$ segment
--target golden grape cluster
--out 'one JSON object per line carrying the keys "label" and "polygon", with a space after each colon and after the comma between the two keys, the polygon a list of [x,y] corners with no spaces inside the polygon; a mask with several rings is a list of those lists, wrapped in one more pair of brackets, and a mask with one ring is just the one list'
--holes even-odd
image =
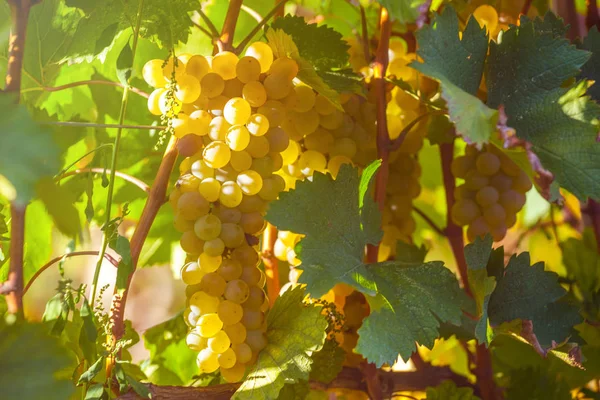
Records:
{"label": "golden grape cluster", "polygon": [[507,229],[513,226],[516,222],[516,214],[524,206],[526,198],[524,194],[532,188],[532,182],[525,172],[513,161],[494,145],[490,144],[479,150],[474,146],[467,146],[465,155],[455,158],[452,163],[452,172],[455,177],[464,179],[465,183],[457,187],[455,193],[456,201],[451,210],[453,222],[461,226],[468,226],[467,233],[469,239],[474,241],[475,237],[491,233],[495,241],[501,240],[506,235]]}
{"label": "golden grape cluster", "polygon": [[290,58],[275,58],[270,47],[259,41],[251,45],[241,58],[230,52],[222,52],[211,58],[198,55],[181,55],[168,61],[150,60],[144,68],[144,76],[147,82],[156,88],[149,98],[148,107],[153,114],[168,117],[175,136],[179,138],[178,149],[185,158],[180,165],[180,177],[169,199],[175,213],[175,228],[182,233],[180,243],[187,256],[187,262],[181,270],[182,279],[188,286],[185,319],[190,327],[187,343],[190,348],[199,352],[197,362],[201,373],[210,373],[219,369],[224,379],[233,382],[241,380],[248,366],[254,363],[259,353],[266,345],[266,324],[264,314],[270,304],[263,290],[265,276],[259,268],[258,237],[265,227],[264,214],[268,202],[274,200],[285,187],[284,179],[274,173],[283,167],[283,154],[290,153],[289,129],[284,129],[287,114],[294,115],[294,121],[311,120],[303,114],[313,107],[294,106],[305,100],[305,88],[298,90],[293,81],[298,72],[298,64]]}

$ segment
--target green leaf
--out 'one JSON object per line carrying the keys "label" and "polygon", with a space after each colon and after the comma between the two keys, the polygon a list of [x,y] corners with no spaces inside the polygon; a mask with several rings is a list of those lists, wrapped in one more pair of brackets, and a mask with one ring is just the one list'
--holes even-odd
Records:
{"label": "green leaf", "polygon": [[415,22],[421,12],[420,8],[429,3],[425,0],[377,0],[377,2],[387,9],[390,15],[393,19],[401,24],[407,24]]}
{"label": "green leaf", "polygon": [[396,248],[396,260],[408,263],[423,263],[427,254],[427,250],[425,246],[417,247],[416,245],[407,243],[403,241],[398,241]]}
{"label": "green leaf", "polygon": [[306,294],[303,288],[299,286],[286,292],[278,298],[267,316],[267,347],[260,352],[257,362],[244,382],[232,398],[236,400],[250,399],[256,400],[276,399],[284,384],[308,380],[312,364],[311,356],[322,348],[326,337],[327,322],[321,313],[321,307],[302,303]]}
{"label": "green leaf", "polygon": [[278,397],[279,400],[307,400],[307,396],[310,391],[310,387],[308,381],[300,381],[293,384],[285,384],[281,390]]}
{"label": "green leaf", "polygon": [[436,15],[431,25],[424,27],[416,33],[419,49],[417,53],[423,60],[423,62],[413,62],[411,66],[423,73],[436,79],[449,82],[465,92],[472,95],[476,94],[480,84],[488,47],[488,40],[485,28],[480,27],[475,18],[470,18],[463,34],[462,41],[459,37],[459,21],[455,10],[451,7],[445,7],[442,14]]}
{"label": "green leaf", "polygon": [[323,347],[320,351],[314,353],[312,358],[313,360],[313,364],[310,373],[310,379],[325,383],[331,382],[338,374],[342,369],[342,368],[346,353],[335,340],[326,340]]}
{"label": "green leaf", "polygon": [[141,398],[148,399],[152,398],[151,392],[147,386],[141,383],[132,377],[128,375],[126,375],[127,381],[131,386],[132,388]]}
{"label": "green leaf", "polygon": [[539,369],[528,368],[528,369],[512,370],[509,377],[510,383],[506,390],[506,398],[509,400],[560,400],[571,399],[570,388],[559,376],[549,374]]}
{"label": "green leaf", "polygon": [[76,367],[67,350],[62,346],[58,339],[48,336],[45,327],[39,324],[18,323],[14,325],[7,326],[0,322],[0,366],[0,387],[2,387],[2,398],[7,400],[20,399],[30,399],[63,400],[68,398],[75,389],[67,375],[61,372],[66,369]]}
{"label": "green leaf", "polygon": [[[372,304],[371,313],[364,321],[358,332],[359,338],[356,350],[370,361],[379,366],[385,363],[391,365],[396,361],[398,354],[406,361],[412,352],[416,350],[415,342],[431,348],[439,334],[440,321],[448,321],[454,324],[460,324],[462,309],[467,307],[468,299],[459,285],[454,274],[444,267],[443,262],[435,262],[410,264],[396,261],[382,263],[372,264],[367,267],[376,279],[379,296],[383,297],[382,303],[386,303],[379,309],[375,311]],[[367,296],[367,300],[373,304],[373,299]]]}
{"label": "green leaf", "polygon": [[430,387],[426,389],[426,400],[479,400],[481,399],[473,394],[473,389],[468,387],[464,387],[458,388],[454,382],[450,380],[443,381],[443,383],[436,387]]}
{"label": "green leaf", "polygon": [[128,41],[121,51],[117,60],[116,71],[118,80],[125,86],[129,86],[129,80],[132,74],[133,54],[131,47]]}
{"label": "green leaf", "polygon": [[[0,183],[2,174],[10,183],[16,192],[16,201],[20,204],[26,204],[35,194],[35,187],[41,178],[54,175],[59,169],[58,150],[49,132],[42,129],[34,122],[24,106],[15,104],[15,98],[12,94],[0,93],[0,137]],[[4,192],[4,196],[9,199],[15,198],[15,194]]]}
{"label": "green leaf", "polygon": [[97,329],[94,320],[94,314],[87,299],[84,297],[80,312],[80,316],[83,322],[80,333],[79,342],[80,347],[88,363],[91,363],[96,357],[96,342],[98,335]]}
{"label": "green leaf", "polygon": [[120,259],[117,271],[116,288],[118,291],[122,291],[126,289],[128,285],[129,276],[133,271],[133,261],[131,255],[130,241],[125,237],[117,234],[117,237],[109,242],[109,247],[115,251],[122,258]]}
{"label": "green leaf", "polygon": [[365,225],[375,224],[375,221],[363,221],[359,204],[363,203],[365,207],[372,208],[372,200],[363,199],[368,194],[363,190],[362,200],[360,195],[358,170],[348,165],[342,165],[336,180],[329,175],[315,173],[312,181],[297,182],[296,189],[281,194],[278,200],[271,203],[265,218],[280,229],[307,235],[300,243],[301,249],[299,256],[302,261],[300,282],[307,284],[307,292],[316,298],[322,296],[337,283],[342,282],[354,287],[373,296],[376,288],[371,274],[363,263],[363,253],[365,245],[378,243],[382,235],[381,230],[374,227],[365,228]]}
{"label": "green leaf", "polygon": [[542,262],[529,266],[530,260],[529,253],[523,253],[511,258],[506,268],[504,276],[498,280],[496,288],[490,298],[488,310],[490,321],[494,326],[517,319],[531,320],[537,337],[542,346],[550,346],[553,342],[560,343],[571,334],[571,327],[583,320],[579,315],[579,308],[561,299],[566,292],[558,282],[558,276],[553,272],[545,271]]}
{"label": "green leaf", "polygon": [[481,100],[474,96],[479,88],[488,46],[488,42],[485,28],[481,28],[474,18],[470,18],[461,40],[459,36],[458,16],[452,7],[445,7],[441,15],[436,15],[433,23],[417,32],[417,39],[419,46],[418,55],[425,61],[410,63],[412,67],[429,76],[436,79],[441,83],[442,91],[442,96],[447,103],[449,111],[449,118],[456,126],[457,133],[476,143],[486,143],[495,131],[498,118],[498,112],[487,107]]}
{"label": "green leaf", "polygon": [[[466,297],[459,287],[455,276],[439,262],[423,264],[397,261],[367,265],[363,263],[363,253],[366,243],[377,243],[381,237],[379,214],[367,211],[375,206],[368,189],[378,165],[374,165],[366,169],[361,183],[356,169],[348,165],[343,165],[335,181],[330,175],[316,173],[311,181],[298,182],[295,189],[281,195],[279,199],[271,204],[265,218],[282,230],[289,230],[306,235],[298,245],[298,256],[302,261],[300,282],[307,285],[306,290],[314,297],[320,297],[337,283],[343,282],[366,294],[373,312],[364,322],[357,350],[380,366],[383,362],[393,363],[399,353],[406,358],[414,350],[416,341],[431,347],[438,334],[439,321],[460,322],[461,308],[468,305]],[[410,327],[405,324],[406,319],[414,322]]]}
{"label": "green leaf", "polygon": [[564,38],[565,30],[561,20],[549,12],[542,21],[538,18],[532,21],[525,17],[521,18],[520,26],[513,26],[503,34],[501,43],[491,43],[487,75],[488,105],[495,108],[503,105],[508,118],[507,125],[515,129],[518,137],[532,143],[532,149],[538,156],[544,167],[554,174],[555,181],[582,200],[588,197],[600,198],[600,143],[596,142],[598,128],[596,120],[600,114],[600,108],[585,96],[587,83],[585,81],[563,88],[564,83],[577,75],[590,56],[589,52],[577,49]]}
{"label": "green leaf", "polygon": [[544,263],[537,263],[530,267],[530,253],[523,253],[511,257],[506,268],[504,277],[498,281],[489,303],[489,313],[491,322],[496,325],[516,319],[532,319],[536,311],[562,297],[566,292],[558,282],[558,277],[556,273],[549,271],[544,271]]}
{"label": "green leaf", "polygon": [[104,364],[105,360],[105,356],[102,356],[96,360],[84,373],[82,373],[78,380],[77,385],[80,385],[86,383],[90,383],[94,378],[96,376],[102,371]]}
{"label": "green leaf", "polygon": [[581,240],[574,238],[570,238],[561,244],[561,248],[563,252],[563,260],[568,277],[576,281],[577,286],[581,291],[585,301],[593,301],[594,296],[600,289],[600,257],[598,253],[594,232],[590,229],[586,229]]}
{"label": "green leaf", "polygon": [[350,47],[343,39],[341,34],[326,25],[311,24],[307,24],[303,17],[297,16],[287,15],[282,18],[278,18],[271,24],[271,28],[283,30],[286,34],[290,35],[296,45],[297,45],[300,56],[311,63],[316,70],[326,70],[345,67],[348,63],[349,57],[348,51]]}
{"label": "green leaf", "polygon": [[1,203],[0,206],[0,241],[7,241],[10,239],[4,236],[5,234],[9,233],[8,227],[6,223],[6,218],[2,212],[2,210],[4,207]]}
{"label": "green leaf", "polygon": [[588,89],[588,93],[595,101],[600,101],[600,33],[597,26],[593,26],[584,39],[582,48],[590,52],[591,52],[591,58],[585,63],[581,69],[581,76],[589,80],[595,81],[594,85]]}
{"label": "green leaf", "polygon": [[105,390],[103,384],[99,384],[94,384],[90,386],[87,390],[85,398],[85,400],[108,400],[108,394]]}
{"label": "green leaf", "polygon": [[489,326],[488,309],[490,297],[496,286],[496,281],[494,277],[489,277],[487,268],[492,252],[492,246],[493,240],[489,233],[484,239],[476,238],[474,242],[465,247],[465,258],[467,263],[469,283],[477,308],[477,312],[478,320],[475,329],[475,336],[479,343],[483,343],[489,346],[492,336],[492,331]]}
{"label": "green leaf", "polygon": [[59,186],[50,178],[43,178],[38,183],[36,187],[36,193],[45,205],[46,209],[53,219],[55,226],[64,234],[71,237],[75,237],[81,231],[81,223],[79,217],[79,213],[73,203],[78,199],[63,186]]}

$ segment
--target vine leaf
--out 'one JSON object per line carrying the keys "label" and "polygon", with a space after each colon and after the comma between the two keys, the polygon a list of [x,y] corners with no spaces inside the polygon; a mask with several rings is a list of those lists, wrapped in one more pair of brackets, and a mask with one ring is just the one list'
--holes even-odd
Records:
{"label": "vine leaf", "polygon": [[[272,29],[282,31],[291,37],[298,50],[298,54],[304,62],[300,69],[299,78],[307,83],[306,79],[318,85],[320,81],[309,71],[303,71],[310,66],[315,71],[318,78],[328,87],[339,93],[346,92],[362,93],[361,84],[362,76],[348,69],[349,55],[348,51],[350,47],[339,32],[325,25],[307,24],[303,17],[287,15],[283,18],[278,18],[270,25]],[[313,86],[315,90],[321,92],[318,88]]]}
{"label": "vine leaf", "polygon": [[473,394],[473,389],[468,387],[464,387],[458,388],[454,382],[450,380],[446,380],[437,387],[430,387],[426,389],[426,400],[479,400],[481,399]]}
{"label": "vine leaf", "polygon": [[308,380],[313,361],[311,356],[322,348],[326,337],[327,321],[321,313],[321,307],[314,305],[304,304],[305,290],[299,286],[285,292],[282,296],[278,297],[267,317],[267,347],[260,352],[257,362],[252,369],[244,382],[232,398],[236,400],[252,399],[263,400],[276,398],[285,384]]}
{"label": "vine leaf", "polygon": [[584,39],[582,48],[590,52],[591,52],[591,58],[585,63],[581,69],[581,76],[589,80],[595,81],[594,85],[588,89],[588,94],[595,100],[600,102],[600,32],[597,26],[593,26]]}
{"label": "vine leaf", "polygon": [[36,192],[40,199],[44,204],[48,212],[52,217],[56,227],[64,234],[73,237],[80,233],[81,225],[78,211],[74,204],[78,197],[63,186],[58,186],[52,178],[47,177],[40,180],[36,186]]}
{"label": "vine leaf", "polygon": [[116,67],[117,77],[120,83],[121,83],[125,86],[129,86],[129,80],[132,73],[133,53],[128,41],[121,51],[117,59]]}
{"label": "vine leaf", "polygon": [[[378,286],[378,295],[376,299],[367,298],[372,307],[372,312],[364,321],[358,332],[359,338],[356,350],[379,367],[386,362],[391,365],[396,361],[398,353],[406,361],[416,348],[415,342],[431,348],[439,334],[440,321],[459,324],[463,308],[468,308],[468,299],[458,284],[455,275],[440,262],[410,264],[396,261],[368,265],[375,278]],[[372,306],[377,303],[382,304],[379,310]],[[412,321],[408,325],[405,321]]]}
{"label": "vine leaf", "polygon": [[33,120],[24,106],[15,104],[15,99],[12,94],[0,93],[0,139],[0,173],[8,182],[7,186],[0,177],[0,192],[9,199],[14,199],[17,203],[26,204],[34,197],[36,184],[44,177],[53,176],[59,169],[59,151],[49,132],[40,128]]}
{"label": "vine leaf", "polygon": [[[438,336],[440,322],[448,321],[458,324],[464,308],[469,305],[467,297],[459,287],[456,277],[439,262],[426,263],[397,261],[372,264],[363,264],[363,252],[367,243],[376,243],[381,239],[380,214],[371,210],[377,208],[368,190],[372,185],[373,177],[379,165],[375,164],[366,168],[359,180],[358,170],[348,165],[343,165],[335,181],[330,175],[315,174],[312,181],[299,182],[294,190],[281,194],[280,198],[271,204],[265,218],[282,230],[289,230],[306,235],[297,246],[298,257],[302,260],[300,282],[306,284],[306,290],[314,297],[320,297],[337,283],[343,282],[366,294],[372,310],[371,315],[366,318],[361,329],[357,350],[371,361],[378,364],[393,363],[399,354],[406,358],[415,350],[415,341],[430,347]],[[412,320],[409,327],[405,320]]]}
{"label": "vine leaf", "polygon": [[[271,203],[265,218],[282,230],[287,230],[306,235],[299,243],[302,273],[299,282],[307,285],[307,293],[316,298],[321,297],[338,282],[345,283],[371,296],[376,294],[376,285],[372,275],[363,262],[363,253],[365,245],[379,243],[383,233],[379,227],[380,215],[371,215],[363,210],[376,208],[374,201],[365,191],[359,192],[360,181],[358,174],[358,170],[348,165],[342,165],[336,180],[329,175],[315,173],[312,181],[297,182],[296,189],[280,195],[279,199]],[[361,179],[372,185],[374,173]],[[363,221],[362,216],[372,219]]]}
{"label": "vine leaf", "polygon": [[439,81],[442,88],[442,96],[447,103],[449,111],[449,119],[456,125],[457,133],[476,143],[486,143],[495,131],[498,120],[498,112],[488,107],[479,99],[475,96],[480,84],[488,46],[488,40],[485,28],[480,27],[475,18],[470,18],[461,39],[459,35],[459,26],[456,11],[451,7],[446,7],[441,15],[436,15],[433,23],[425,27],[416,33],[419,46],[418,55],[422,58],[423,62],[416,61],[410,64],[415,69]]}
{"label": "vine leaf", "polygon": [[325,383],[331,382],[338,374],[342,369],[342,368],[346,353],[335,340],[328,339],[325,342],[323,347],[320,351],[313,353],[313,365],[310,374],[310,379],[319,381]]}
{"label": "vine leaf", "polygon": [[507,125],[514,128],[518,137],[529,142],[545,168],[552,172],[558,183],[582,200],[588,197],[600,198],[600,143],[596,142],[598,127],[596,120],[600,114],[600,108],[585,95],[588,82],[584,81],[564,87],[565,81],[575,77],[590,57],[589,51],[575,49],[565,37],[565,28],[562,21],[549,12],[543,20],[539,18],[532,20],[521,16],[520,26],[513,26],[503,34],[501,43],[492,42],[488,59],[487,85],[488,89],[488,105],[495,108],[503,105],[508,118]]}
{"label": "vine leaf", "polygon": [[495,277],[489,277],[487,267],[492,255],[492,237],[488,234],[484,239],[478,238],[472,243],[468,245],[464,249],[468,270],[469,285],[476,303],[478,320],[475,327],[475,336],[479,343],[485,343],[487,347],[492,339],[492,331],[490,327],[488,315],[488,308],[491,295],[496,286],[496,281]]}
{"label": "vine leaf", "polygon": [[59,373],[62,369],[74,368],[74,361],[70,356],[68,350],[62,346],[59,339],[47,335],[45,326],[38,324],[19,323],[12,325],[6,325],[0,322],[0,371],[0,387],[2,387],[2,397],[8,399],[36,399],[61,400],[69,398],[75,388],[67,375]]}
{"label": "vine leaf", "polygon": [[118,264],[116,283],[115,285],[118,292],[122,292],[128,287],[127,283],[130,275],[133,271],[133,262],[131,254],[130,242],[125,236],[117,235],[114,239],[109,242],[109,247],[122,257]]}
{"label": "vine leaf", "polygon": [[567,383],[560,377],[539,368],[529,368],[525,369],[515,369],[511,370],[509,375],[510,385],[507,389],[506,395],[508,399],[535,399],[560,400],[567,399],[571,397],[570,389]]}
{"label": "vine leaf", "polygon": [[4,205],[0,204],[0,241],[7,241],[10,239],[4,236],[4,235],[8,233],[9,232],[8,227],[6,223],[6,218],[2,211],[4,207]]}
{"label": "vine leaf", "polygon": [[537,263],[531,266],[529,253],[523,253],[511,257],[503,275],[498,278],[496,287],[489,300],[488,312],[491,324],[496,325],[518,319],[532,320],[534,331],[541,345],[546,347],[551,345],[553,341],[559,343],[570,335],[572,326],[583,321],[578,312],[578,308],[561,300],[567,291],[559,283],[557,274],[550,271],[545,271],[543,263]]}

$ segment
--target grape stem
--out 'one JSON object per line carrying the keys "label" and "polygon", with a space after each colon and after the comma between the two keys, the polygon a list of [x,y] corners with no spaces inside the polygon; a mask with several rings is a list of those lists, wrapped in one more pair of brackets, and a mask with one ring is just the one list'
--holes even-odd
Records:
{"label": "grape stem", "polygon": [[361,26],[361,34],[362,34],[361,38],[362,42],[365,61],[370,64],[371,59],[369,41],[368,29],[366,13],[364,7],[360,4]]}
{"label": "grape stem", "polygon": [[229,5],[225,19],[217,45],[220,51],[230,51],[234,50],[233,46],[233,42],[235,30],[241,9],[242,4],[243,0],[230,0]]}
{"label": "grape stem", "polygon": [[277,239],[277,231],[276,227],[268,223],[263,235],[262,242],[262,258],[265,269],[267,292],[270,305],[272,306],[279,294],[280,288],[281,288],[280,283],[278,265],[278,261],[273,252],[274,246]]}
{"label": "grape stem", "polygon": [[[56,263],[61,261],[67,258],[78,256],[96,256],[100,253],[97,251],[79,251],[75,252],[67,253],[62,256],[56,257],[49,261],[36,271],[36,272],[28,282],[23,291],[23,295],[27,292],[37,278],[47,269]],[[119,261],[106,252],[104,256],[114,267],[118,266]]]}
{"label": "grape stem", "polygon": [[[83,81],[71,82],[67,84],[59,86],[53,87],[40,86],[24,89],[21,93],[33,92],[36,91],[55,92],[77,87],[81,86],[98,85],[105,85],[119,87],[125,87],[122,83],[118,82],[101,80],[85,80]],[[140,95],[141,97],[148,98],[149,94],[139,89],[130,86],[129,90],[133,93]]]}
{"label": "grape stem", "polygon": [[212,41],[216,39],[212,34],[210,31],[203,27],[198,23],[196,21],[192,20],[193,25],[206,35]]}
{"label": "grape stem", "polygon": [[[17,201],[11,201],[11,225],[10,257],[8,279],[1,287],[8,290],[6,297],[8,312],[20,318],[24,318],[23,305],[23,270],[25,227],[25,215],[27,205]],[[31,7],[39,2],[35,0],[8,0],[11,13],[11,26],[8,50],[8,60],[4,92],[15,94],[15,102],[19,102],[21,86],[22,69],[28,20]]]}
{"label": "grape stem", "polygon": [[403,143],[406,137],[413,127],[417,124],[423,119],[432,115],[444,115],[448,113],[443,110],[432,110],[420,115],[403,128],[398,137],[392,140],[388,139],[389,143],[388,146],[390,151],[394,151],[399,149]]}
{"label": "grape stem", "polygon": [[533,0],[525,0],[524,4],[523,5],[520,13],[523,15],[527,15],[531,6]]}
{"label": "grape stem", "polygon": [[204,12],[201,7],[198,11],[198,13],[203,20],[206,24],[211,33],[211,37],[217,38],[219,37],[219,33],[217,29],[210,19]]}
{"label": "grape stem", "polygon": [[[105,173],[112,174],[112,170],[101,168],[85,168],[83,169],[79,169],[68,172],[66,172],[58,177],[56,180],[59,181],[70,176],[89,173]],[[115,171],[115,176],[121,178],[126,181],[131,183],[147,193],[151,192],[150,191],[150,186],[145,183],[139,179],[132,176],[119,171]]]}
{"label": "grape stem", "polygon": [[412,207],[413,211],[417,214],[437,233],[441,236],[446,236],[446,232],[441,228],[426,214],[419,208],[413,205]]}
{"label": "grape stem", "polygon": [[[385,191],[387,184],[389,172],[389,164],[390,142],[387,124],[386,107],[387,107],[386,96],[386,82],[385,77],[389,59],[388,53],[389,49],[389,41],[391,33],[391,22],[387,9],[381,6],[380,13],[380,35],[379,42],[373,67],[373,82],[375,93],[376,102],[377,138],[376,140],[378,157],[381,161],[381,165],[377,173],[375,185],[375,201],[378,205],[380,210],[384,210],[385,196]],[[378,246],[369,244],[367,247],[367,262],[372,263],[377,262]]]}
{"label": "grape stem", "polygon": [[119,308],[114,311],[114,320],[113,335],[116,340],[120,339],[124,332],[124,313],[132,278],[138,263],[142,248],[154,220],[160,208],[165,202],[167,188],[170,176],[177,157],[176,136],[171,136],[160,165],[155,179],[149,191],[149,195],[136,228],[130,242],[133,269],[128,278],[126,287],[122,294]]}
{"label": "grape stem", "polygon": [[249,43],[254,37],[266,24],[269,20],[275,16],[281,10],[283,10],[283,7],[287,0],[284,0],[277,2],[273,9],[262,19],[244,39],[237,46],[234,51],[236,54],[240,54]]}
{"label": "grape stem", "polygon": [[[467,379],[454,373],[447,367],[439,367],[429,366],[423,370],[413,371],[379,371],[380,384],[385,388],[386,398],[391,398],[393,394],[402,391],[423,391],[428,387],[434,387],[449,379],[456,383],[457,387],[472,387],[477,393],[477,389]],[[152,398],[158,400],[200,400],[204,399],[217,400],[230,399],[239,387],[241,383],[224,384],[202,387],[161,386],[150,384],[145,384],[152,394]],[[362,372],[356,368],[344,367],[340,373],[329,383],[311,380],[309,384],[311,389],[322,391],[340,389],[346,389],[367,392],[367,386],[362,377]],[[132,390],[120,396],[119,400],[136,400],[141,398]]]}

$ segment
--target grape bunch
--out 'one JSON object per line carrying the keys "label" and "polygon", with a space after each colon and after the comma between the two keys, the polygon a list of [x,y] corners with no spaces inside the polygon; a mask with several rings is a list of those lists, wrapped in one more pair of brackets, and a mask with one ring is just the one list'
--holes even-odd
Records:
{"label": "grape bunch", "polygon": [[455,193],[456,201],[451,210],[451,217],[458,226],[468,226],[467,235],[470,241],[489,232],[495,241],[503,240],[508,228],[512,227],[516,222],[516,215],[524,205],[526,200],[525,193],[532,189],[532,182],[525,172],[513,161],[494,145],[490,144],[479,150],[474,146],[467,146],[465,155],[455,158],[452,163],[452,172],[455,177],[464,179],[464,183],[456,188]]}
{"label": "grape bunch", "polygon": [[259,268],[258,237],[265,228],[264,213],[269,202],[276,199],[285,186],[284,178],[274,173],[283,167],[284,155],[288,160],[296,145],[290,138],[302,124],[314,123],[312,103],[308,108],[306,98],[321,102],[321,109],[331,105],[305,86],[295,86],[293,80],[298,72],[298,64],[290,58],[276,58],[267,43],[257,42],[248,47],[244,58],[225,51],[211,57],[184,54],[166,61],[150,60],[143,69],[144,79],[155,88],[147,101],[150,112],[167,120],[178,141],[178,150],[184,158],[179,167],[180,177],[168,200],[175,211],[174,227],[182,234],[180,244],[188,256],[180,274],[186,286],[187,304],[185,319],[190,328],[187,338],[188,347],[199,352],[197,359],[200,372],[209,373],[219,369],[225,381],[234,382],[242,379],[248,366],[252,365],[267,343],[265,316],[269,303],[264,291],[265,275]]}

